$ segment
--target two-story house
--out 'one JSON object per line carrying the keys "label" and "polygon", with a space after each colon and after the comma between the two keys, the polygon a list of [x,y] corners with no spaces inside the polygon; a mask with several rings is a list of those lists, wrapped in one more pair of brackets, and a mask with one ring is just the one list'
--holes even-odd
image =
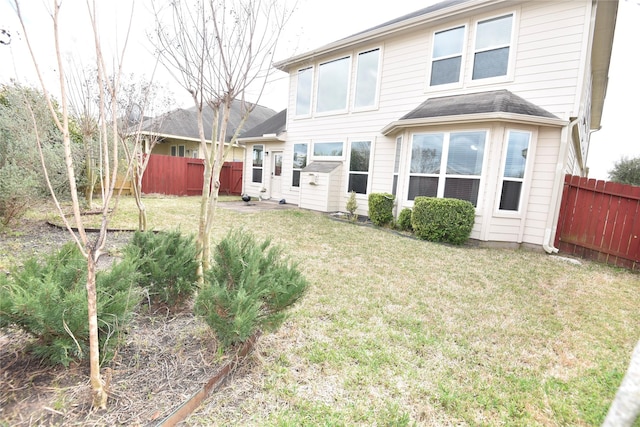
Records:
{"label": "two-story house", "polygon": [[282,199],[301,207],[325,212],[344,211],[350,192],[356,192],[360,214],[367,215],[367,194],[385,192],[396,195],[396,212],[412,206],[416,196],[453,197],[470,201],[476,206],[476,218],[471,237],[482,242],[494,242],[541,247],[554,252],[553,241],[564,174],[585,175],[590,132],[600,126],[618,4],[617,1],[589,0],[553,1],[447,0],[275,64],[290,75],[288,109],[242,137],[246,147],[244,190],[249,195]]}

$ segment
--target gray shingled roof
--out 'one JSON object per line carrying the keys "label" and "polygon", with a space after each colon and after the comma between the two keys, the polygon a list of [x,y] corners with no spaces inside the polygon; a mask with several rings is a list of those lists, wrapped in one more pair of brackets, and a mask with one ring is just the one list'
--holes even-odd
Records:
{"label": "gray shingled roof", "polygon": [[[142,132],[151,132],[178,138],[186,138],[199,139],[197,120],[197,111],[195,107],[187,109],[178,109],[168,112],[161,116],[147,121],[142,128]],[[276,114],[274,110],[260,105],[256,105],[244,124],[243,128],[248,129],[252,128],[268,119]],[[243,112],[242,101],[236,100],[232,105],[228,124],[226,141],[230,140],[241,120]],[[204,132],[207,140],[211,138],[212,128],[213,110],[207,106],[203,111]]]}
{"label": "gray shingled roof", "polygon": [[435,12],[445,8],[454,6],[471,0],[445,0],[413,12],[388,21],[365,30],[354,34],[345,38],[349,38],[357,35],[362,34],[407,20],[420,16]]}
{"label": "gray shingled roof", "polygon": [[493,91],[449,96],[433,98],[428,99],[413,110],[405,115],[400,120],[418,119],[425,118],[485,113],[509,113],[558,119],[558,117],[544,109],[506,90]]}
{"label": "gray shingled roof", "polygon": [[342,165],[342,162],[328,161],[316,161],[311,163],[301,170],[304,172],[328,173],[332,171],[338,167]]}
{"label": "gray shingled roof", "polygon": [[247,130],[242,132],[241,138],[253,138],[271,134],[278,135],[286,130],[286,126],[287,110],[285,109],[267,119],[267,120],[251,128],[247,128]]}

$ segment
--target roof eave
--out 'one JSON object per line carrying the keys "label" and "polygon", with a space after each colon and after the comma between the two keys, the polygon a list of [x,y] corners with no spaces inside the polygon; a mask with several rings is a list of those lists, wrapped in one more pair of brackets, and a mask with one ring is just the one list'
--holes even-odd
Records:
{"label": "roof eave", "polygon": [[282,143],[286,142],[286,138],[280,135],[276,136],[270,135],[264,135],[257,137],[250,137],[238,138],[236,142],[243,144],[247,143],[262,142]]}
{"label": "roof eave", "polygon": [[451,17],[456,14],[462,12],[468,12],[485,6],[504,2],[505,0],[469,0],[471,1],[451,6],[446,8],[391,24],[386,26],[359,33],[328,44],[314,50],[279,61],[275,62],[273,66],[282,71],[287,72],[290,67],[296,64],[311,62],[316,58],[334,51],[355,45],[373,38],[384,37],[401,31],[405,31],[414,27],[420,25],[441,19]]}
{"label": "roof eave", "polygon": [[483,113],[447,116],[409,119],[395,121],[385,126],[381,131],[383,135],[387,136],[401,129],[449,124],[459,124],[495,121],[523,124],[527,124],[540,125],[552,127],[562,127],[568,124],[568,121],[557,118],[553,118],[511,113]]}
{"label": "roof eave", "polygon": [[615,30],[618,7],[618,2],[599,1],[597,5],[592,58],[592,82],[591,119],[591,127],[596,130],[601,126],[601,122],[608,82],[608,76]]}

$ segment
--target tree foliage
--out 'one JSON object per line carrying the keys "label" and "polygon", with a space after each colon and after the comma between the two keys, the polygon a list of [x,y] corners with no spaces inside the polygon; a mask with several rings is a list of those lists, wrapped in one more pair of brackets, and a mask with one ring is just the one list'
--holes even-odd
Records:
{"label": "tree foliage", "polygon": [[609,171],[609,180],[615,182],[625,184],[640,186],[640,157],[630,158],[625,156],[615,163],[613,169]]}
{"label": "tree foliage", "polygon": [[[69,196],[69,186],[64,157],[61,149],[62,135],[50,115],[45,96],[41,91],[13,82],[0,87],[0,219],[5,225],[20,217],[33,202],[49,197],[49,193],[39,154],[31,111],[37,123],[39,135],[42,142],[42,153],[53,189],[62,197]],[[82,156],[80,145],[75,143],[79,137],[72,127],[71,136],[74,142],[71,147],[73,158]],[[75,176],[82,177],[81,172]]]}

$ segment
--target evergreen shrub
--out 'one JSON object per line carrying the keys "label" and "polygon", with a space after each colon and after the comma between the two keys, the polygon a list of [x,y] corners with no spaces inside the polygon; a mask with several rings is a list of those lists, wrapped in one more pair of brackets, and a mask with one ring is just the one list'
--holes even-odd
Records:
{"label": "evergreen shrub", "polygon": [[411,225],[412,210],[409,208],[404,208],[400,213],[397,220],[397,227],[402,231],[413,231],[412,224]]}
{"label": "evergreen shrub", "polygon": [[130,242],[125,248],[125,252],[129,258],[138,258],[140,278],[139,285],[147,290],[153,303],[162,303],[172,308],[176,308],[192,297],[197,288],[197,249],[194,235],[184,236],[179,230],[168,232],[136,231]]}
{"label": "evergreen shrub", "polygon": [[437,242],[445,242],[459,245],[467,241],[471,233],[475,218],[475,208],[470,202],[457,199],[426,197],[421,196],[415,198],[413,211],[411,221],[414,232],[421,239]]}
{"label": "evergreen shrub", "polygon": [[369,217],[373,223],[378,226],[384,226],[390,223],[393,219],[393,214],[394,196],[388,193],[373,193],[369,195],[368,200]]}
{"label": "evergreen shrub", "polygon": [[288,257],[284,257],[280,247],[271,245],[270,239],[260,242],[250,233],[240,230],[232,230],[216,245],[211,269],[205,272],[204,284],[196,299],[194,310],[213,329],[224,346],[234,345],[245,341],[258,331],[275,331],[286,318],[285,310],[297,302],[304,294],[308,285],[306,280],[296,265]]}
{"label": "evergreen shrub", "polygon": [[[71,361],[83,359],[89,352],[89,334],[86,284],[87,276],[87,262],[75,244],[70,243],[41,261],[35,257],[28,259],[22,268],[13,270],[9,276],[0,275],[0,328],[13,325],[30,334],[34,339],[28,347],[31,353],[50,363],[68,366]],[[141,293],[136,284],[137,277],[135,260],[125,259],[106,270],[97,271],[96,278],[97,305],[100,348],[105,359],[109,358],[120,337],[120,332],[132,315],[141,298]]]}

